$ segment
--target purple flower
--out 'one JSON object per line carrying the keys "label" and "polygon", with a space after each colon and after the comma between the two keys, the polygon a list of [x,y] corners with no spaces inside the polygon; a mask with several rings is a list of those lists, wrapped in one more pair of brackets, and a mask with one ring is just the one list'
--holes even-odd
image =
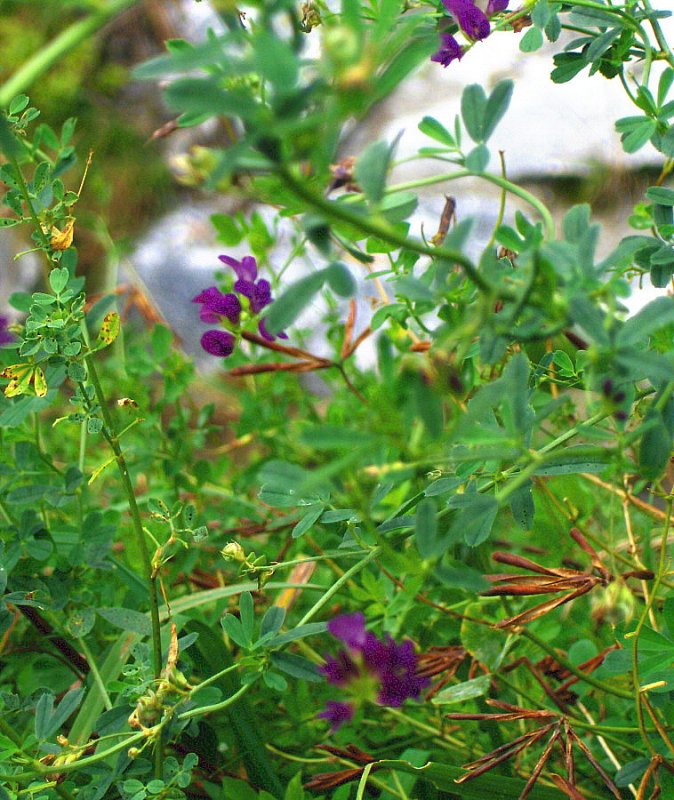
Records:
{"label": "purple flower", "polygon": [[355,712],[355,708],[353,704],[343,702],[327,701],[325,710],[317,715],[317,717],[327,719],[331,724],[331,728],[334,733],[343,723],[351,720]]}
{"label": "purple flower", "polygon": [[361,612],[349,615],[341,615],[328,622],[328,631],[346,645],[335,657],[328,657],[321,671],[329,683],[349,691],[354,699],[350,702],[330,702],[319,716],[330,721],[334,732],[342,723],[351,719],[358,703],[369,700],[385,706],[398,707],[408,698],[418,698],[421,692],[428,684],[428,680],[416,675],[417,661],[412,642],[407,639],[398,645],[388,634],[382,641],[365,629],[365,617]]}
{"label": "purple flower", "polygon": [[[210,354],[221,357],[227,357],[232,353],[236,342],[236,336],[228,331],[239,334],[242,323],[257,315],[273,301],[269,280],[257,279],[258,271],[257,262],[253,256],[245,256],[240,261],[226,255],[222,255],[218,258],[233,269],[236,275],[233,293],[224,293],[214,286],[205,289],[193,298],[193,302],[201,304],[200,315],[201,321],[207,324],[220,324],[227,330],[209,330],[201,338],[202,347]],[[283,331],[273,335],[266,329],[264,320],[260,319],[257,326],[260,334],[266,341],[274,341],[277,337],[287,339],[287,335]]]}
{"label": "purple flower", "polygon": [[12,343],[15,341],[14,335],[8,330],[9,322],[8,318],[4,316],[0,316],[0,345]]}
{"label": "purple flower", "polygon": [[235,337],[229,332],[222,330],[208,330],[202,336],[200,342],[202,347],[208,354],[219,357],[227,357],[232,353],[235,345]]}
{"label": "purple flower", "polygon": [[487,37],[490,32],[490,26],[489,21],[484,13],[473,4],[472,0],[442,0],[443,4],[447,10],[455,19],[462,31],[470,38],[474,40],[481,40]]}
{"label": "purple flower", "polygon": [[192,302],[201,303],[200,317],[201,321],[210,324],[219,322],[222,316],[226,317],[233,325],[237,325],[240,318],[241,304],[238,298],[232,293],[224,294],[215,287],[209,287],[193,298]]}
{"label": "purple flower", "polygon": [[431,56],[431,61],[439,63],[446,68],[452,61],[461,59],[464,53],[463,49],[453,35],[446,33],[441,33],[441,43],[438,51]]}
{"label": "purple flower", "polygon": [[489,2],[486,11],[486,15],[490,16],[496,13],[504,11],[508,8],[509,0],[489,0]]}

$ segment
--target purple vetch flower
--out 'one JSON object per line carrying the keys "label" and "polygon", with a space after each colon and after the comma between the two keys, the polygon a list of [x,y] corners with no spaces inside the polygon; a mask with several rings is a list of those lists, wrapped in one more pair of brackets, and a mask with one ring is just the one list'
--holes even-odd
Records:
{"label": "purple vetch flower", "polygon": [[[200,313],[200,320],[207,324],[219,324],[226,330],[209,330],[201,338],[202,347],[210,354],[221,357],[227,357],[232,353],[239,335],[245,323],[253,317],[257,317],[261,311],[273,302],[270,282],[264,279],[258,279],[258,269],[256,259],[251,256],[245,256],[240,261],[226,255],[222,255],[218,258],[233,269],[236,275],[234,291],[226,294],[214,286],[205,289],[193,298],[193,302],[201,304]],[[260,319],[257,326],[261,337],[270,342],[278,338],[288,339],[284,331],[272,335],[265,326],[264,319]]]}
{"label": "purple vetch flower", "polygon": [[328,631],[346,645],[335,657],[329,656],[321,670],[328,682],[347,691],[353,699],[347,702],[328,702],[325,709],[318,717],[330,720],[333,732],[352,717],[357,706],[368,700],[387,706],[398,707],[408,698],[417,699],[429,681],[416,675],[417,661],[413,643],[407,639],[398,645],[388,634],[382,641],[365,629],[365,617],[361,612],[349,615],[341,615],[328,622]]}
{"label": "purple vetch flower", "polygon": [[458,42],[453,35],[446,33],[442,33],[440,46],[437,52],[431,56],[431,61],[439,63],[446,68],[452,61],[461,59],[464,52],[462,47]]}
{"label": "purple vetch flower", "polygon": [[486,38],[490,32],[490,25],[487,16],[470,0],[442,0],[444,6],[448,12],[452,15],[463,32],[470,38],[474,40],[481,40]]}
{"label": "purple vetch flower", "polygon": [[14,335],[8,330],[9,322],[8,318],[4,316],[0,316],[0,345],[12,343],[15,341]]}
{"label": "purple vetch flower", "polygon": [[320,718],[324,718],[330,722],[332,731],[336,731],[342,724],[351,720],[355,711],[354,705],[350,703],[331,701],[327,701],[325,710],[317,715]]}
{"label": "purple vetch flower", "polygon": [[221,317],[225,317],[234,325],[238,325],[241,311],[241,304],[236,295],[231,293],[225,294],[215,287],[209,287],[193,298],[192,302],[201,303],[200,317],[201,321],[210,324],[219,322]]}
{"label": "purple vetch flower", "polygon": [[486,13],[489,16],[506,10],[509,4],[509,0],[490,0],[487,6]]}
{"label": "purple vetch flower", "polygon": [[223,330],[208,330],[202,336],[200,342],[202,347],[208,354],[219,357],[227,357],[233,352],[236,340],[232,334]]}

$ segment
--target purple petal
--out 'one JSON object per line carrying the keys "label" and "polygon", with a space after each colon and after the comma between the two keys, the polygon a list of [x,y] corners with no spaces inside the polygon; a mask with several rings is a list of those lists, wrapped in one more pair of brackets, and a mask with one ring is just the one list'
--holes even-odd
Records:
{"label": "purple petal", "polygon": [[252,297],[250,297],[251,311],[256,314],[260,312],[265,307],[272,302],[271,287],[270,283],[266,280],[262,279],[255,282]]}
{"label": "purple petal", "polygon": [[325,710],[317,715],[318,717],[328,720],[331,724],[331,732],[335,732],[342,724],[351,720],[355,710],[353,704],[333,701],[327,701]]}
{"label": "purple petal", "polygon": [[340,651],[336,657],[327,657],[325,665],[320,668],[320,672],[324,675],[328,682],[338,686],[343,686],[358,677],[359,671],[357,666],[346,651]]}
{"label": "purple petal", "polygon": [[4,316],[0,316],[0,345],[12,343],[15,341],[15,337],[8,329],[9,322],[8,318]]}
{"label": "purple petal", "polygon": [[203,349],[211,355],[224,358],[230,355],[233,351],[235,344],[235,338],[230,332],[219,330],[208,330],[202,336],[200,342]]}
{"label": "purple petal", "polygon": [[250,300],[253,298],[255,291],[255,283],[244,279],[240,279],[235,282],[234,286],[234,290],[238,293],[244,296]]}
{"label": "purple petal", "polygon": [[288,336],[285,332],[281,331],[275,334],[271,334],[266,327],[265,320],[261,319],[258,324],[258,329],[261,336],[268,341],[275,341],[276,338],[284,339],[288,339]]}
{"label": "purple petal", "polygon": [[328,631],[335,637],[339,639],[350,648],[356,650],[361,650],[368,639],[368,635],[365,629],[365,618],[363,612],[357,612],[352,614],[339,615],[328,622],[327,627]]}
{"label": "purple petal", "polygon": [[456,20],[459,26],[466,35],[472,39],[477,40],[481,40],[487,37],[490,32],[490,26],[489,21],[483,12],[473,4],[472,0],[442,0],[443,4],[447,10]]}
{"label": "purple petal", "polygon": [[232,293],[224,294],[215,287],[209,287],[193,298],[192,302],[201,303],[200,319],[205,323],[210,324],[218,322],[220,316],[224,316],[231,322],[236,325],[239,321],[241,309],[241,305],[239,299]]}
{"label": "purple petal", "polygon": [[489,2],[486,10],[486,14],[490,16],[493,14],[504,11],[506,10],[509,4],[509,0],[489,0]]}
{"label": "purple petal", "polygon": [[246,256],[240,261],[226,255],[222,255],[218,257],[222,262],[233,268],[239,280],[250,282],[256,281],[258,269],[255,258],[251,256]]}
{"label": "purple petal", "polygon": [[441,43],[438,51],[431,56],[431,61],[439,63],[446,68],[452,61],[461,59],[464,53],[463,49],[456,39],[451,34],[443,33],[441,36]]}

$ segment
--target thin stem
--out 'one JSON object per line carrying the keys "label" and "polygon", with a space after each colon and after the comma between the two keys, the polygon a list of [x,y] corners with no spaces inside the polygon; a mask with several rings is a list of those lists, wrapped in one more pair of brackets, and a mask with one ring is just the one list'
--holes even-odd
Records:
{"label": "thin stem", "polygon": [[612,695],[626,699],[633,699],[632,693],[607,684],[595,678],[579,669],[573,664],[562,656],[557,650],[526,628],[521,628],[519,633],[550,655],[562,666],[586,683],[602,691]]}
{"label": "thin stem", "polygon": [[0,108],[6,108],[15,96],[27,90],[38,78],[44,74],[56,63],[99,30],[111,19],[137,2],[137,0],[113,0],[109,5],[74,23],[53,39],[48,45],[41,49],[18,69],[0,88]]}
{"label": "thin stem", "polygon": [[431,176],[390,186],[387,190],[387,194],[418,188],[465,177],[476,177],[485,180],[518,197],[537,210],[544,222],[546,239],[554,239],[556,235],[554,219],[544,203],[531,193],[503,177],[489,173],[478,173],[468,170],[462,170],[457,172]]}
{"label": "thin stem", "polygon": [[[674,498],[669,497],[667,501],[666,516],[660,548],[657,573],[653,584],[650,597],[645,605],[635,629],[629,637],[633,640],[632,663],[633,699],[634,699],[638,725],[643,739],[652,756],[657,755],[657,750],[651,742],[646,729],[643,710],[644,705],[640,683],[638,649],[639,638],[655,599],[660,584],[666,572],[667,564],[667,540],[671,521],[672,507]],[[668,736],[664,741],[669,744]]]}
{"label": "thin stem", "polygon": [[157,586],[156,578],[152,578],[153,572],[152,563],[128,467],[116,434],[113,420],[107,405],[106,399],[96,371],[94,360],[89,354],[85,359],[90,381],[94,388],[104,421],[103,433],[113,452],[122,482],[143,564],[143,570],[149,598],[152,629],[153,653],[153,669],[155,678],[159,678],[162,668],[162,656]]}
{"label": "thin stem", "polygon": [[356,226],[363,232],[383,239],[401,248],[434,258],[441,258],[455,263],[461,267],[469,280],[478,288],[490,296],[506,299],[515,299],[513,293],[504,289],[495,289],[481,274],[469,258],[462,252],[444,247],[433,247],[401,235],[392,229],[386,222],[373,219],[349,210],[346,204],[327,200],[313,191],[300,181],[285,167],[279,165],[278,170],[279,175],[291,191],[311,205],[325,213],[328,217],[339,219]]}
{"label": "thin stem", "polygon": [[373,559],[380,554],[382,548],[376,547],[370,551],[366,557],[354,565],[332,584],[326,592],[309,610],[297,624],[298,627],[307,623],[341,588],[343,584],[347,582]]}
{"label": "thin stem", "polygon": [[84,638],[78,638],[79,645],[86,658],[95,683],[101,695],[105,707],[107,711],[111,710],[113,706],[94,657]]}

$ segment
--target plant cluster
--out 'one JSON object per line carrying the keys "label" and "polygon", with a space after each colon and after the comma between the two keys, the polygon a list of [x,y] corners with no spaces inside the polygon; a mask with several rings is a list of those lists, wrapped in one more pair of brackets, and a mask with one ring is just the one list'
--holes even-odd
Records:
{"label": "plant cluster", "polygon": [[[275,0],[219,10],[223,29],[198,43],[170,40],[165,54],[138,66],[135,77],[155,83],[177,118],[161,135],[220,116],[233,133],[228,147],[201,149],[184,163],[194,186],[236,194],[274,209],[274,223],[259,214],[212,217],[224,264],[190,305],[215,371],[200,377],[166,325],[121,309],[115,293],[92,298],[78,269],[78,215],[96,159],[77,157],[74,119],[55,131],[19,91],[0,116],[4,228],[23,226],[44,268],[39,290],[9,297],[14,316],[0,316],[0,800],[233,798],[237,800],[511,798],[535,800],[674,797],[674,595],[670,553],[674,424],[674,299],[662,295],[630,318],[624,303],[637,276],[665,288],[674,276],[674,69],[674,55],[651,0],[529,0],[515,9],[505,0],[404,3],[399,0],[343,0],[340,6]],[[599,229],[587,204],[571,208],[557,225],[545,203],[507,177],[507,153],[495,159],[489,144],[517,86],[506,78],[492,87],[465,86],[458,118],[419,120],[427,144],[413,158],[439,167],[433,175],[395,184],[396,142],[374,141],[357,153],[344,151],[347,131],[423,63],[442,81],[456,58],[477,58],[495,35],[518,36],[524,53],[556,42],[552,82],[567,82],[587,68],[596,81],[620,80],[636,113],[614,123],[628,154],[650,142],[662,157],[662,170],[628,220],[634,231],[597,256]],[[477,256],[475,221],[460,218],[460,200],[445,198],[437,233],[428,240],[414,215],[420,190],[471,177],[490,182],[502,193],[492,232]],[[86,15],[17,74],[28,84],[64,56],[64,42],[80,41],[133,2],[75,3]],[[317,330],[303,329],[301,313],[320,299],[324,311]],[[376,294],[368,319],[356,298],[360,286]],[[367,340],[375,343],[373,364],[354,358]],[[304,264],[304,275],[289,284],[283,273],[294,262]]]}

